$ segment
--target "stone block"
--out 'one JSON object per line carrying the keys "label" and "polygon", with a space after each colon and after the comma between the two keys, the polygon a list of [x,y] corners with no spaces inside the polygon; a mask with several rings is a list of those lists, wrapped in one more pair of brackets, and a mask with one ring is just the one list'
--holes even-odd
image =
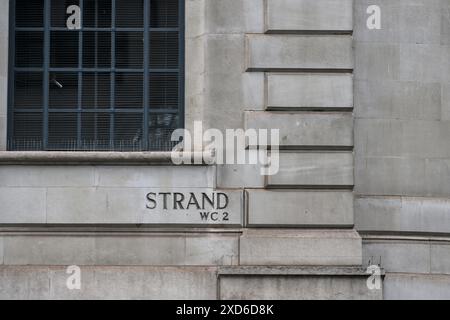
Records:
{"label": "stone block", "polygon": [[398,44],[359,42],[355,42],[354,46],[355,58],[355,63],[354,76],[355,80],[380,80],[384,81],[387,80],[398,80],[400,71],[400,47]]}
{"label": "stone block", "polygon": [[271,176],[267,176],[266,183],[268,187],[300,187],[323,188],[351,188],[353,185],[353,156],[351,152],[284,152],[280,154],[280,169],[278,173]]}
{"label": "stone block", "polygon": [[430,246],[431,253],[430,254],[430,268],[431,273],[440,274],[450,274],[450,241],[444,242],[433,242]]}
{"label": "stone block", "polygon": [[[441,120],[441,105],[445,104],[445,100],[441,100],[441,91],[444,96],[445,94],[439,83],[432,83],[410,82],[388,80],[380,81],[373,81],[359,80],[355,82],[355,113],[355,118],[365,118],[398,119]],[[447,113],[444,108],[443,113]],[[450,111],[450,107],[446,109]]]}
{"label": "stone block", "polygon": [[289,110],[294,109],[349,109],[353,108],[353,83],[351,74],[267,74],[267,109],[274,109]]}
{"label": "stone block", "polygon": [[384,282],[384,299],[389,300],[446,300],[450,299],[450,276],[446,275],[435,275],[413,274],[407,274],[387,273]]}
{"label": "stone block", "polygon": [[353,147],[353,119],[351,113],[316,113],[312,112],[298,113],[257,112],[245,112],[245,129],[268,129],[269,134],[271,129],[279,130],[280,140],[280,146],[288,148],[307,147],[323,147],[321,148],[349,147]]}
{"label": "stone block", "polygon": [[353,193],[346,191],[331,191],[327,192],[319,191],[274,191],[256,190],[249,189],[246,196],[247,202],[248,227],[265,226],[263,227],[281,226],[292,227],[299,226],[344,227],[353,225]]}
{"label": "stone block", "polygon": [[46,188],[6,187],[0,187],[0,224],[41,224],[46,223]]}
{"label": "stone block", "polygon": [[439,44],[440,40],[441,20],[441,9],[439,3],[440,0],[425,0],[403,1],[379,0],[376,4],[380,7],[381,13],[381,30],[370,30],[366,26],[369,15],[366,11],[369,6],[376,3],[370,0],[359,0],[354,3],[355,11],[355,18],[354,37],[356,41],[361,42],[408,43],[433,44]]}
{"label": "stone block", "polygon": [[361,265],[362,260],[361,239],[355,231],[348,230],[255,230],[245,230],[240,240],[240,265],[340,265],[344,266],[355,265]]}
{"label": "stone block", "polygon": [[171,188],[175,186],[179,188],[207,188],[214,187],[215,168],[211,166],[138,166],[133,167],[127,166],[98,166],[96,169],[96,185],[102,187],[144,187],[149,188],[154,187],[167,188]]}
{"label": "stone block", "polygon": [[248,71],[301,70],[315,69],[330,70],[348,70],[353,69],[353,59],[352,40],[351,36],[344,35],[326,36],[284,35],[261,35],[253,34],[247,36],[247,67]]}
{"label": "stone block", "polygon": [[412,273],[430,273],[430,247],[429,243],[420,241],[404,241],[392,239],[384,241],[380,240],[371,240],[363,240],[363,264],[368,265],[369,261],[373,264],[381,263],[382,268],[387,272]]}
{"label": "stone block", "polygon": [[382,290],[377,290],[371,291],[367,288],[366,281],[367,277],[335,276],[232,276],[220,277],[220,298],[223,300],[326,300],[382,300]]}
{"label": "stone block", "polygon": [[142,265],[165,266],[193,266],[216,265],[236,265],[238,260],[238,234],[213,234],[209,235],[176,233],[125,233],[99,234],[73,234],[69,233],[25,234],[4,235],[4,265],[38,265],[59,266],[63,265],[108,266],[135,266]]}
{"label": "stone block", "polygon": [[442,198],[425,198],[421,197],[415,198],[409,197],[388,196],[384,197],[355,197],[355,226],[358,231],[404,232],[406,233],[425,232],[434,233],[450,233],[450,218],[448,214],[449,200]]}
{"label": "stone block", "polygon": [[219,0],[209,0],[205,2],[206,6],[206,14],[207,32],[211,34],[249,33],[264,33],[264,11],[263,0],[229,0],[225,1]]}
{"label": "stone block", "polygon": [[47,196],[47,223],[66,224],[147,224],[186,226],[190,225],[217,226],[241,226],[243,218],[243,196],[242,191],[223,191],[201,188],[188,189],[180,188],[49,188]]}
{"label": "stone block", "polygon": [[49,166],[36,166],[32,165],[28,166],[14,166],[7,165],[9,166],[0,166],[0,186],[3,187],[86,187],[95,185],[95,180],[94,167],[90,166],[72,166],[68,171],[68,167],[59,165]]}
{"label": "stone block", "polygon": [[0,268],[0,299],[41,300],[49,299],[56,300],[95,300],[99,299],[104,300],[141,300],[145,299],[152,300],[176,300],[181,299],[186,300],[211,300],[217,298],[217,282],[215,269],[206,267],[186,268],[135,266],[130,267],[102,266],[81,266],[81,290],[69,290],[66,285],[68,276],[66,267],[22,266],[5,266]]}
{"label": "stone block", "polygon": [[266,3],[266,28],[268,32],[323,31],[335,32],[350,31],[353,29],[353,0],[317,0],[313,1],[309,0],[268,0]]}

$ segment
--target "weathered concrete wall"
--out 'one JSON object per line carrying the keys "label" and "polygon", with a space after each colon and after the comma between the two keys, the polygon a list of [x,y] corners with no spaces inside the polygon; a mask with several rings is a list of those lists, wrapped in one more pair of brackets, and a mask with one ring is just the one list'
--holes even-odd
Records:
{"label": "weathered concrete wall", "polygon": [[[450,72],[450,1],[446,0],[381,0],[377,1],[359,0],[355,2],[355,24],[354,35],[355,57],[354,87],[355,115],[355,225],[364,237],[363,252],[365,262],[381,262],[387,273],[385,280],[385,298],[390,299],[426,298],[450,298],[449,271],[449,249],[450,219],[448,199],[450,195],[449,147],[450,135],[448,117]],[[366,27],[367,7],[374,4],[381,7],[381,30],[370,30]]]}

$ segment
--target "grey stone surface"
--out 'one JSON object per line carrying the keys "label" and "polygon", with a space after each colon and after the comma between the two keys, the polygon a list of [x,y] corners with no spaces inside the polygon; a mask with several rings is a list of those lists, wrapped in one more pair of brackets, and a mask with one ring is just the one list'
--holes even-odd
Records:
{"label": "grey stone surface", "polygon": [[247,70],[252,71],[289,70],[302,69],[343,69],[347,70],[353,68],[352,38],[346,35],[324,36],[284,35],[261,35],[253,34],[247,36]]}
{"label": "grey stone surface", "polygon": [[[441,11],[440,0],[424,0],[402,1],[382,0],[375,2],[368,0],[355,0],[354,7],[355,26],[354,35],[356,41],[373,42],[404,43],[435,44],[440,44],[441,28]],[[366,27],[366,21],[369,16],[366,12],[367,8],[374,4],[378,5],[381,10],[381,30],[371,30]]]}
{"label": "grey stone surface", "polygon": [[263,226],[267,227],[274,226],[331,226],[335,227],[340,226],[353,226],[353,196],[351,192],[343,191],[344,192],[302,191],[271,191],[249,189],[246,196],[248,215],[248,227]]}
{"label": "grey stone surface", "polygon": [[272,187],[290,187],[303,186],[327,188],[327,187],[338,188],[350,188],[353,184],[353,156],[351,152],[284,152],[280,154],[280,169],[278,173],[271,176],[267,176],[266,181],[267,186]]}
{"label": "grey stone surface", "polygon": [[206,6],[206,29],[208,33],[213,34],[247,33],[264,33],[264,11],[263,0],[229,0],[225,1],[221,0],[208,0],[205,2]]}
{"label": "grey stone surface", "polygon": [[81,290],[69,290],[65,284],[69,276],[66,272],[66,267],[24,266],[8,266],[0,268],[0,281],[2,289],[0,293],[0,299],[55,299],[59,300],[68,299],[151,299],[168,299],[208,300],[216,299],[217,282],[215,269],[202,267],[192,268],[152,267],[107,267],[97,267],[81,266]]}
{"label": "grey stone surface", "polygon": [[[354,42],[355,61],[354,76],[356,80],[370,80],[374,81],[379,80],[396,80],[399,78],[400,60],[400,50],[399,45],[387,43],[373,43],[358,41]],[[360,26],[360,28],[365,28],[365,26]],[[355,105],[355,109],[357,109],[357,105]]]}
{"label": "grey stone surface", "polygon": [[450,82],[450,47],[434,45],[418,44],[400,44],[400,57],[399,80],[427,82],[437,82],[441,81],[446,82]]}
{"label": "grey stone surface", "polygon": [[[49,188],[47,192],[47,223],[68,224],[66,223],[83,224],[147,224],[188,225],[241,226],[243,218],[243,196],[242,191],[228,190],[224,191],[209,189],[197,189],[192,190],[179,188],[100,188]],[[220,209],[216,200],[214,208],[205,201],[205,207],[203,211],[202,198],[202,193],[206,194],[209,198],[213,197],[214,192],[226,194],[229,202],[226,208]],[[146,198],[149,193],[171,193],[173,194],[167,197],[167,211],[164,207],[164,198],[157,195],[158,207],[149,210],[148,205],[153,206]],[[183,193],[185,199],[181,204],[183,208],[174,209],[175,197],[173,193]],[[192,192],[199,203],[200,209],[194,203],[188,206]],[[214,217],[209,216],[207,220],[200,217],[202,212],[212,213],[217,212]],[[221,207],[225,205],[225,196],[221,196]]]}
{"label": "grey stone surface", "polygon": [[265,98],[265,74],[262,72],[248,72],[243,74],[244,90],[244,102],[245,110],[248,111],[257,110],[261,111],[265,109],[266,105]]}
{"label": "grey stone surface", "polygon": [[101,234],[54,233],[40,234],[11,234],[3,236],[4,246],[4,265],[75,265],[106,266],[159,265],[163,266],[216,265],[233,265],[238,263],[238,234],[227,235],[213,234],[207,235],[178,233],[174,232],[170,234],[146,233],[114,233],[105,235]]}
{"label": "grey stone surface", "polygon": [[446,159],[421,159],[406,157],[384,156],[386,157],[371,157],[363,158],[359,156],[364,153],[356,148],[356,161],[355,165],[356,175],[355,192],[360,195],[373,195],[377,196],[388,195],[442,197],[446,197],[450,194],[449,171],[449,166],[450,160]]}
{"label": "grey stone surface", "polygon": [[409,233],[417,232],[440,233],[450,233],[450,217],[448,213],[449,200],[444,198],[417,198],[392,196],[388,197],[355,197],[355,226],[358,231],[404,232]]}
{"label": "grey stone surface", "polygon": [[3,236],[0,236],[0,266],[4,264],[4,254],[3,250],[4,252]]}
{"label": "grey stone surface", "polygon": [[407,274],[387,273],[384,282],[384,298],[388,300],[439,300],[443,299],[445,300],[450,299],[450,276],[446,275],[434,275],[412,274]]}
{"label": "grey stone surface", "polygon": [[[216,171],[217,169],[217,188],[263,188],[265,185],[265,180],[264,175],[261,174],[261,164],[227,164],[225,165],[218,165]],[[246,158],[249,159],[250,153],[258,153],[258,150],[246,150]]]}
{"label": "grey stone surface", "polygon": [[152,166],[144,167],[138,166],[134,167],[130,166],[98,166],[96,169],[96,185],[106,187],[153,187],[170,188],[175,186],[181,188],[197,188],[214,187],[215,168],[211,166]]}
{"label": "grey stone surface", "polygon": [[46,188],[32,188],[16,187],[10,188],[4,187],[0,187],[0,224],[24,224],[45,223],[46,219]]}
{"label": "grey stone surface", "polygon": [[170,188],[174,186],[181,188],[197,188],[214,187],[215,178],[215,168],[211,166],[94,166],[70,166],[70,167],[58,165],[50,166],[38,166],[34,165],[22,166],[6,166],[0,166],[0,186],[7,187],[122,187],[153,187]]}
{"label": "grey stone surface", "polygon": [[336,276],[338,277],[326,276],[317,277],[313,276],[227,276],[220,278],[220,298],[226,300],[328,300],[378,300],[382,299],[382,290],[378,290],[372,291],[368,290],[366,283],[366,277]]}
{"label": "grey stone surface", "polygon": [[430,269],[431,273],[442,274],[450,274],[450,241],[444,242],[433,242],[430,246]]}
{"label": "grey stone surface", "polygon": [[278,129],[280,136],[280,146],[292,148],[297,147],[349,147],[353,146],[353,121],[351,113],[323,113],[305,112],[301,113],[257,112],[245,112],[245,129],[270,129]]}
{"label": "grey stone surface", "polygon": [[363,264],[368,265],[370,260],[371,265],[381,263],[381,267],[387,272],[416,273],[430,273],[430,244],[425,241],[408,241],[391,239],[386,241],[378,240],[363,240]]}
{"label": "grey stone surface", "polygon": [[[355,106],[356,104],[355,115],[356,118],[367,118],[396,119],[441,120],[441,92],[444,96],[445,87],[441,89],[440,83],[432,83],[410,82],[388,80],[380,81],[359,80],[355,82]],[[450,107],[445,109],[443,104],[443,113],[450,111]],[[442,96],[442,103],[447,102]]]}
{"label": "grey stone surface", "polygon": [[69,186],[78,187],[82,187],[95,186],[95,170],[93,166],[74,166],[69,168],[65,166],[39,166],[31,165],[29,166],[0,166],[0,186],[5,187],[65,187]]}
{"label": "grey stone surface", "polygon": [[441,44],[444,45],[450,45],[450,3],[446,0],[441,0]]}
{"label": "grey stone surface", "polygon": [[314,109],[337,109],[344,108],[348,109],[353,108],[353,83],[351,74],[274,74],[272,73],[267,75],[267,107],[270,109],[286,109],[286,110],[299,108]]}
{"label": "grey stone surface", "polygon": [[441,93],[441,101],[442,111],[441,116],[442,120],[446,120],[446,121],[450,120],[450,83],[444,83],[442,84]]}
{"label": "grey stone surface", "polygon": [[353,28],[353,0],[317,0],[313,1],[307,0],[268,0],[266,3],[266,30],[270,32],[277,32],[303,30],[314,31],[351,31]]}
{"label": "grey stone surface", "polygon": [[355,231],[349,230],[286,230],[266,229],[256,230],[246,229],[240,240],[240,265],[339,265],[343,266],[347,265],[361,265],[362,261],[361,239]]}
{"label": "grey stone surface", "polygon": [[204,91],[205,107],[204,111],[206,123],[203,125],[208,128],[214,128],[222,130],[230,128],[242,128],[243,124],[243,120],[242,113],[245,107],[245,98],[244,89],[249,85],[244,80],[243,74],[245,70],[244,60],[245,54],[245,38],[244,34],[211,34],[207,36],[206,45],[205,68],[205,87]]}

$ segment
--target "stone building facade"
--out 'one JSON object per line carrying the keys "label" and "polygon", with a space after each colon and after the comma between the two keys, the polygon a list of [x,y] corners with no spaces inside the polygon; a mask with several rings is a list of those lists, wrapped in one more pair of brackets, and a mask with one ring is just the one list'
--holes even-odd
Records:
{"label": "stone building facade", "polygon": [[[185,17],[177,30],[184,33],[181,52],[184,59],[182,108],[185,128],[192,129],[195,121],[202,121],[204,128],[229,129],[280,129],[280,171],[274,175],[261,175],[259,165],[173,165],[168,150],[140,151],[16,150],[8,143],[15,132],[11,123],[11,68],[11,47],[12,27],[10,11],[14,1],[0,0],[0,201],[0,299],[93,299],[97,298],[178,299],[370,299],[450,298],[450,0],[185,0],[179,14]],[[214,199],[215,218],[203,219],[194,200],[194,210],[182,202],[176,208],[175,193],[185,200],[193,195],[198,203]],[[69,266],[79,266],[82,288],[71,290],[67,285]],[[381,288],[370,287],[368,266],[380,265]],[[379,7],[381,28],[368,28],[372,5]],[[226,203],[218,204],[221,195]]]}

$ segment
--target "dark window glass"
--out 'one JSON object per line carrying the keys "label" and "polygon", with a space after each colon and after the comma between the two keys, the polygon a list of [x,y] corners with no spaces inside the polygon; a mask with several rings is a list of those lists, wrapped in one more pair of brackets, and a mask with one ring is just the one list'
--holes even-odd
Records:
{"label": "dark window glass", "polygon": [[43,109],[43,99],[42,72],[15,72],[15,84],[14,107],[17,109]]}
{"label": "dark window glass", "polygon": [[42,150],[43,146],[42,135],[43,137],[43,114],[38,112],[17,112],[13,114],[13,138],[9,142],[9,147],[14,150],[25,151],[29,150],[32,151],[38,150]]}
{"label": "dark window glass", "polygon": [[78,104],[78,73],[70,73],[54,72],[50,74],[49,97],[49,108],[77,108]]}
{"label": "dark window glass", "polygon": [[44,0],[16,0],[16,8],[15,21],[16,27],[43,27],[44,5]]}
{"label": "dark window glass", "polygon": [[143,68],[143,32],[116,32],[116,68]]}
{"label": "dark window glass", "polygon": [[120,28],[129,27],[137,27],[144,28],[144,0],[116,0],[116,26]]}
{"label": "dark window glass", "polygon": [[51,26],[54,27],[66,27],[66,23],[68,18],[69,18],[70,14],[67,13],[67,8],[71,6],[71,5],[75,5],[79,6],[81,1],[77,0],[52,0],[51,3]]}
{"label": "dark window glass", "polygon": [[141,113],[117,113],[114,118],[114,122],[115,148],[122,151],[136,151],[142,149],[142,141],[143,131],[142,129],[143,117]]}
{"label": "dark window glass", "polygon": [[42,67],[43,63],[43,32],[39,31],[34,32],[30,31],[17,31],[15,38],[16,46],[15,63],[17,67]]}
{"label": "dark window glass", "polygon": [[150,104],[152,108],[161,109],[177,109],[179,100],[178,99],[179,88],[178,83],[178,78],[177,74],[169,73],[155,73],[150,75],[149,85],[150,99]]}
{"label": "dark window glass", "polygon": [[83,23],[84,27],[109,28],[111,27],[111,0],[83,0],[84,11],[83,16]]}
{"label": "dark window glass", "polygon": [[106,113],[98,113],[90,112],[88,113],[83,113],[81,119],[81,144],[80,148],[83,150],[108,150],[110,147],[110,138],[111,118],[110,114]]}
{"label": "dark window glass", "polygon": [[175,126],[176,128],[179,121],[179,116],[176,114],[155,114],[150,116],[149,123],[150,121],[149,130],[149,139],[150,143],[149,150],[169,150],[173,148],[178,142],[171,142],[171,135]]}
{"label": "dark window glass", "polygon": [[143,108],[143,73],[117,73],[115,81],[115,106],[118,108]]}
{"label": "dark window glass", "polygon": [[10,115],[8,145],[11,150],[42,150],[119,151],[170,150],[174,144],[170,140],[172,131],[183,126],[183,79],[182,40],[183,15],[179,11],[185,0],[14,0],[11,32],[11,67],[9,105]]}
{"label": "dark window glass", "polygon": [[109,73],[89,73],[83,73],[82,86],[82,109],[100,109],[106,109],[110,108],[111,84],[111,78]]}
{"label": "dark window glass", "polygon": [[50,39],[51,48],[50,53],[50,63],[51,67],[68,68],[73,68],[78,67],[79,49],[79,32],[73,31],[52,31]]}
{"label": "dark window glass", "polygon": [[178,68],[179,53],[178,36],[178,32],[151,32],[150,39],[150,67],[153,69],[159,69],[164,68],[169,69]]}
{"label": "dark window glass", "polygon": [[49,113],[48,136],[48,150],[76,150],[78,145],[77,136],[77,114],[64,112],[58,113],[53,112]]}
{"label": "dark window glass", "polygon": [[150,24],[152,28],[159,28],[178,27],[179,15],[179,9],[178,11],[179,1],[177,0],[151,0],[150,12],[151,20]]}
{"label": "dark window glass", "polygon": [[83,67],[88,68],[111,68],[111,32],[89,32],[87,31],[83,33]]}

